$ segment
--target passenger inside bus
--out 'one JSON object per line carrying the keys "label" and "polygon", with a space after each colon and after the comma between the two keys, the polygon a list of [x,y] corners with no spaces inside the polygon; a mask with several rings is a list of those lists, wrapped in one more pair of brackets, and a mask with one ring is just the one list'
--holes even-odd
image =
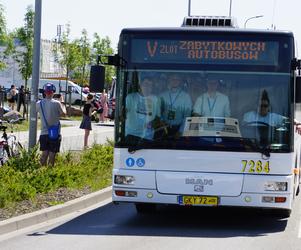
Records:
{"label": "passenger inside bus", "polygon": [[218,117],[230,117],[230,105],[229,98],[225,95],[218,91],[217,91],[219,84],[219,80],[215,78],[211,77],[207,78],[207,92],[199,96],[196,101],[193,108],[193,116],[197,116]]}
{"label": "passenger inside bus", "polygon": [[167,136],[173,136],[178,137],[183,131],[183,129],[186,117],[190,117],[192,110],[192,102],[190,97],[183,89],[183,80],[179,74],[171,73],[168,77],[167,84],[168,82],[168,90],[162,93],[160,97],[161,101],[161,118],[163,122],[167,125]]}
{"label": "passenger inside bus", "polygon": [[160,119],[160,99],[152,94],[153,82],[152,77],[144,77],[140,83],[140,86],[138,87],[138,91],[128,94],[126,98],[126,111],[125,134],[128,137],[136,137],[151,140],[153,139],[157,121]]}

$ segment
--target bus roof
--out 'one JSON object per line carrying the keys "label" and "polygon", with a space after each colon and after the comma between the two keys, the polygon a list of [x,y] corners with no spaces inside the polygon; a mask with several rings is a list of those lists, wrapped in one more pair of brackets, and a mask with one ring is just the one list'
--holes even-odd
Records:
{"label": "bus roof", "polygon": [[199,33],[199,32],[207,34],[215,33],[216,34],[235,34],[242,33],[252,35],[256,34],[260,34],[270,36],[280,36],[293,37],[293,32],[289,31],[275,30],[250,29],[230,28],[223,28],[201,27],[164,27],[160,28],[156,27],[156,28],[149,27],[147,28],[125,28],[121,31],[121,35],[124,34],[138,34],[145,33],[143,34],[151,33],[166,34],[181,33],[185,33],[189,32],[190,34]]}

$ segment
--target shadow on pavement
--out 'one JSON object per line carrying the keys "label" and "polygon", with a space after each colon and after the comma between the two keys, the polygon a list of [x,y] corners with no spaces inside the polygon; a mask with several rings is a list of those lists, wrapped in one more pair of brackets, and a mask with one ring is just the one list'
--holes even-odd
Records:
{"label": "shadow on pavement", "polygon": [[152,236],[187,237],[208,237],[213,238],[236,237],[244,236],[247,237],[262,236],[267,234],[281,232],[285,230],[288,221],[273,218],[261,210],[257,210],[230,208],[211,208],[189,207],[161,207],[155,214],[147,215],[137,215],[134,205],[128,204],[114,205],[111,203],[82,215],[51,230],[45,233],[50,234],[95,235]]}

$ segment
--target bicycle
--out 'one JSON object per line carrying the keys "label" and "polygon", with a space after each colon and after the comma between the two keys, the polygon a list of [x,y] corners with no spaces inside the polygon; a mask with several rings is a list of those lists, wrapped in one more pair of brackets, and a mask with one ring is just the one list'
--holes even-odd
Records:
{"label": "bicycle", "polygon": [[[9,158],[18,156],[20,152],[20,151],[23,147],[21,143],[17,140],[16,136],[13,131],[13,128],[14,124],[25,119],[21,118],[17,118],[19,119],[13,119],[9,121],[1,121],[0,119],[0,131],[3,131],[0,141],[0,165],[4,165],[4,164]],[[11,132],[9,135],[5,132],[8,128],[8,126],[10,126]],[[3,125],[3,123],[7,123],[9,125],[7,126]]]}

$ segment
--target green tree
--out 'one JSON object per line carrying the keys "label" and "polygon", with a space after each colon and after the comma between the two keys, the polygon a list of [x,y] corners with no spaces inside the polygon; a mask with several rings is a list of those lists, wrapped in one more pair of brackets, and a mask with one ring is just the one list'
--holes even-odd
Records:
{"label": "green tree", "polygon": [[0,48],[1,46],[0,53],[0,70],[4,69],[6,67],[5,60],[11,53],[13,48],[13,43],[11,37],[7,34],[6,25],[6,20],[4,14],[4,9],[2,5],[0,3]]}
{"label": "green tree", "polygon": [[58,62],[65,70],[66,74],[66,80],[68,80],[70,76],[71,72],[73,72],[80,64],[80,58],[81,52],[79,44],[77,41],[71,41],[69,37],[70,35],[70,24],[65,25],[66,28],[62,35],[62,36],[61,40],[56,43],[53,47],[53,51]]}
{"label": "green tree", "polygon": [[22,77],[25,82],[25,88],[27,88],[28,79],[31,77],[32,73],[32,67],[33,47],[34,25],[34,13],[33,8],[31,5],[27,7],[27,11],[25,15],[24,22],[24,26],[16,30],[15,34],[14,34],[19,43],[19,45],[15,50],[14,54],[14,58],[18,64],[19,68],[19,72],[21,73]]}
{"label": "green tree", "polygon": [[[92,57],[96,62],[98,54],[99,55],[113,55],[114,53],[114,51],[112,47],[111,46],[111,42],[109,38],[110,37],[105,36],[107,37],[101,39],[100,37],[96,32],[94,35],[94,41],[92,46],[93,48],[93,53]],[[105,82],[107,87],[111,84],[112,77],[115,76],[115,67],[113,66],[106,66]]]}
{"label": "green tree", "polygon": [[74,72],[73,77],[73,78],[78,79],[80,80],[79,85],[80,83],[83,87],[86,83],[88,83],[89,76],[89,72],[87,69],[87,68],[91,63],[91,46],[88,37],[87,31],[84,28],[82,31],[82,35],[81,37],[77,42],[79,46],[80,50],[79,65],[76,71]]}

